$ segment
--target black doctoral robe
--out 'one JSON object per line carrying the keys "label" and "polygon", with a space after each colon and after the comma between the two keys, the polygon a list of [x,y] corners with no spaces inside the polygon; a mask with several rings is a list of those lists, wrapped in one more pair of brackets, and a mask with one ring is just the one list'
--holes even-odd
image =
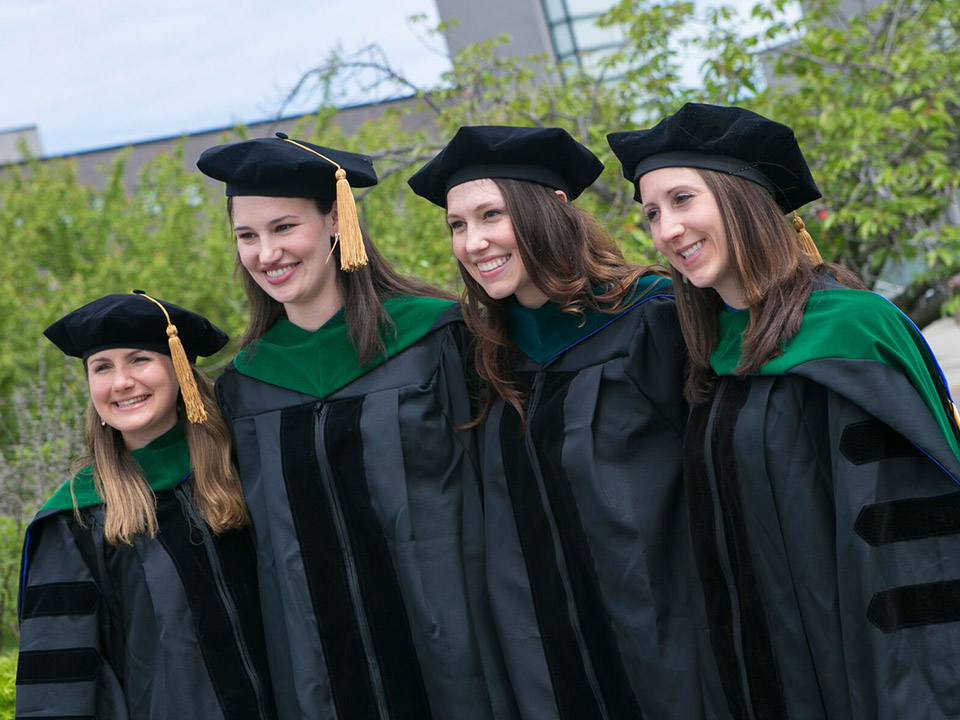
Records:
{"label": "black doctoral robe", "polygon": [[484,514],[489,592],[498,633],[522,716],[531,720],[625,720],[630,718],[698,720],[702,715],[697,656],[696,596],[690,585],[694,573],[681,482],[681,445],[687,409],[682,399],[685,354],[670,281],[652,275],[640,280],[634,302],[620,315],[588,312],[585,318],[562,313],[553,303],[531,311],[511,301],[508,318],[510,337],[521,352],[512,374],[527,396],[525,429],[516,411],[498,400],[483,427]]}
{"label": "black doctoral robe", "polygon": [[89,468],[76,478],[74,487],[84,523],[76,522],[68,484],[58,492],[31,523],[24,545],[19,613],[21,631],[16,704],[16,718],[97,718],[103,720],[165,720],[176,719],[270,720],[276,717],[269,679],[256,585],[253,544],[247,531],[229,531],[214,537],[193,506],[189,482],[190,463],[182,431],[177,427],[134,453],[156,495],[158,527],[157,537],[136,536],[133,546],[112,547],[103,536],[103,508],[95,494]]}
{"label": "black doctoral robe", "polygon": [[472,433],[455,429],[471,418],[462,354],[466,340],[458,308],[451,302],[420,298],[397,298],[384,303],[396,326],[388,336],[386,361],[359,368],[340,313],[313,333],[282,320],[217,380],[217,397],[234,434],[245,495],[253,517],[268,649],[281,719],[481,720],[514,716],[512,703],[497,674],[500,664],[483,597],[481,523],[478,514],[478,479]]}
{"label": "black doctoral robe", "polygon": [[741,720],[942,720],[960,717],[960,496],[956,430],[946,385],[920,334],[898,310],[877,295],[856,290],[831,288],[813,292],[800,333],[757,375],[741,379],[729,374],[738,360],[747,315],[723,312],[713,365],[720,375],[713,401],[692,411],[685,441],[685,473],[694,545],[711,631],[702,658],[710,664],[708,700],[712,717]]}

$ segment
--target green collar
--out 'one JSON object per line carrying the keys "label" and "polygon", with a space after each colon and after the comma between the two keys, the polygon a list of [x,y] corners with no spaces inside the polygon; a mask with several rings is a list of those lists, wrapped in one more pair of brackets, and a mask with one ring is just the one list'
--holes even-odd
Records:
{"label": "green collar", "polygon": [[[154,492],[172,489],[181,483],[189,473],[191,465],[188,447],[181,425],[176,423],[173,428],[154,440],[146,446],[130,453],[143,470],[147,483]],[[71,480],[64,483],[44,505],[41,510],[69,510],[74,508],[74,496],[77,509],[100,504],[102,500],[96,491],[93,479],[92,465],[83,469]],[[71,484],[74,491],[71,496]]]}
{"label": "green collar", "polygon": [[342,309],[316,331],[304,330],[284,318],[280,319],[259,339],[235,358],[234,364],[241,374],[275,385],[320,398],[327,396],[380,365],[388,358],[411,346],[431,331],[442,314],[456,303],[436,298],[401,296],[384,301],[383,306],[393,321],[395,329],[385,340],[386,353],[361,367],[349,337]]}
{"label": "green collar", "polygon": [[556,303],[548,302],[536,309],[525,308],[512,295],[507,301],[507,331],[511,342],[530,358],[541,364],[545,363],[586,339],[652,297],[673,296],[672,284],[669,279],[650,274],[642,277],[635,283],[628,308],[619,313],[611,314],[595,310],[587,310],[583,316],[562,311]]}
{"label": "green collar", "polygon": [[[769,361],[760,370],[761,375],[786,375],[805,362],[823,359],[868,360],[880,362],[904,373],[934,417],[955,456],[960,458],[952,405],[944,376],[921,333],[908,317],[887,300],[875,293],[847,288],[813,290],[806,308],[800,330],[784,347],[782,355]],[[742,335],[750,319],[749,311],[721,311],[718,325],[718,344],[711,357],[711,366],[718,375],[730,375],[740,360]]]}

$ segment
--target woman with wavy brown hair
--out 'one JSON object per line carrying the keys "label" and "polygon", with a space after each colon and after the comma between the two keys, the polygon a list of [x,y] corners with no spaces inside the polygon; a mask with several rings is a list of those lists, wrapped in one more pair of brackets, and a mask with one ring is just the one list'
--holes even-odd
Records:
{"label": "woman with wavy brown hair", "polygon": [[21,631],[17,681],[17,714],[24,717],[205,718],[270,720],[276,717],[267,666],[259,603],[249,589],[255,581],[254,549],[247,531],[249,519],[231,454],[230,435],[213,399],[212,384],[192,363],[196,356],[213,354],[227,342],[226,335],[200,315],[144,295],[108,295],[69,313],[44,332],[66,355],[82,358],[91,395],[85,430],[89,452],[77,460],[75,477],[57,491],[29,526],[24,546],[19,612]]}
{"label": "woman with wavy brown hair", "polygon": [[684,443],[684,475],[694,548],[709,628],[703,661],[719,670],[718,682],[705,684],[709,713],[716,718],[826,718],[830,720],[958,717],[960,698],[955,669],[960,662],[960,533],[957,484],[960,473],[957,416],[941,371],[918,329],[889,301],[865,290],[851,273],[823,261],[796,210],[821,196],[791,128],[741,108],[688,104],[650,129],[611,134],[609,140],[636,189],[655,242],[682,288],[677,305],[692,364],[685,391],[693,407]]}
{"label": "woman with wavy brown hair", "polygon": [[603,170],[598,158],[561,128],[462,127],[444,149],[408,182],[416,193],[444,208],[453,246],[465,284],[464,317],[473,335],[477,372],[487,385],[477,421],[482,439],[483,510],[489,599],[521,715],[526,718],[702,718],[690,576],[692,572],[680,482],[680,449],[686,411],[682,398],[684,356],[671,283],[650,268],[630,265],[592,217],[572,202]]}

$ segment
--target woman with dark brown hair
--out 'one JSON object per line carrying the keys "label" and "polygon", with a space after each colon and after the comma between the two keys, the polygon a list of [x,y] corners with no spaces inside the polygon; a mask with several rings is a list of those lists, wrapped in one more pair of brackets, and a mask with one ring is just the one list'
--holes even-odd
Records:
{"label": "woman with dark brown hair", "polygon": [[464,516],[478,491],[472,434],[463,428],[471,416],[462,358],[465,334],[457,305],[442,292],[400,276],[389,267],[359,227],[350,188],[376,185],[371,158],[277,136],[207,149],[197,164],[204,173],[225,182],[239,270],[250,302],[251,316],[241,352],[217,381],[217,396],[236,441],[240,474],[257,541],[260,591],[272,674],[281,718],[331,720],[342,718],[484,720],[511,715],[511,702],[501,689],[496,646],[483,611],[479,519]]}
{"label": "woman with dark brown hair", "polygon": [[475,339],[476,368],[487,388],[477,422],[481,427],[484,518],[488,591],[501,646],[521,714],[524,718],[702,718],[692,591],[687,581],[693,572],[680,482],[681,442],[686,411],[682,396],[684,358],[671,283],[649,268],[630,265],[595,220],[571,202],[597,178],[603,165],[562,128],[462,127],[445,149],[408,181],[415,192],[445,209],[453,247],[466,287],[463,300],[465,320]]}
{"label": "woman with dark brown hair", "polygon": [[960,658],[960,459],[956,411],[937,363],[916,327],[891,302],[864,290],[852,273],[823,262],[795,209],[821,197],[791,129],[741,108],[689,104],[651,129],[611,134],[608,139],[636,190],[655,241],[684,290],[676,298],[691,364],[685,392],[693,408],[684,442],[684,475],[694,548],[707,614],[710,640],[701,657],[719,671],[718,683],[705,683],[708,712],[716,718],[941,719],[960,717],[960,688],[955,677]]}
{"label": "woman with dark brown hair", "polygon": [[21,630],[17,679],[17,717],[87,717],[156,720],[203,717],[224,720],[271,720],[276,717],[268,673],[259,602],[251,588],[256,581],[254,546],[247,529],[249,519],[232,457],[230,435],[214,401],[212,384],[192,363],[197,356],[215,354],[227,341],[227,336],[205,318],[180,307],[139,294],[104,296],[54,322],[44,333],[67,355],[82,358],[90,393],[86,432],[89,453],[77,460],[75,477],[63,485],[44,506],[26,532],[18,610]]}

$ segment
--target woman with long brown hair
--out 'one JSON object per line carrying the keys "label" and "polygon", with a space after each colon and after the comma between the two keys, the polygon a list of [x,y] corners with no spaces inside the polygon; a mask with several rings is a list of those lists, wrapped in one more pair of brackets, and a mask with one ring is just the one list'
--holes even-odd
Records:
{"label": "woman with long brown hair", "polygon": [[376,185],[371,158],[277,136],[207,149],[197,164],[203,172],[226,183],[228,210],[237,250],[237,264],[250,304],[251,316],[242,351],[217,381],[217,394],[236,441],[240,473],[257,540],[260,588],[271,667],[281,718],[346,718],[483,720],[510,716],[510,702],[500,688],[496,646],[484,620],[478,519],[463,516],[478,491],[470,432],[461,428],[471,417],[463,364],[464,332],[456,304],[440,291],[397,275],[359,227],[350,188]]}
{"label": "woman with long brown hair", "polygon": [[680,481],[680,449],[686,410],[682,399],[683,349],[670,282],[650,268],[630,265],[596,221],[572,202],[603,169],[598,159],[561,128],[461,127],[446,148],[408,181],[415,192],[445,209],[453,247],[465,285],[464,317],[474,337],[477,372],[487,385],[480,415],[488,592],[499,637],[521,714],[526,718],[702,718],[691,588],[686,584],[692,572]]}
{"label": "woman with long brown hair", "polygon": [[714,718],[828,718],[832,720],[958,717],[960,705],[956,668],[960,662],[960,535],[957,482],[960,477],[957,418],[943,375],[917,328],[890,301],[864,290],[852,273],[823,262],[796,209],[821,197],[791,128],[740,108],[689,104],[651,128],[608,136],[648,220],[655,243],[671,264],[674,280],[684,288],[677,300],[691,365],[685,392],[693,408],[684,443],[684,474],[695,554],[707,612],[710,639],[702,658],[719,670],[719,682],[705,685],[709,711]]}
{"label": "woman with long brown hair", "polygon": [[47,328],[45,335],[67,355],[82,358],[91,396],[85,427],[89,453],[76,461],[77,474],[57,491],[29,526],[24,546],[19,612],[21,632],[17,680],[17,717],[205,718],[269,720],[276,717],[267,666],[259,604],[250,588],[256,580],[254,548],[247,531],[249,519],[231,454],[230,436],[215,404],[211,382],[192,364],[197,355],[212,355],[228,341],[226,335],[200,315],[141,294],[105,296],[70,313]]}

